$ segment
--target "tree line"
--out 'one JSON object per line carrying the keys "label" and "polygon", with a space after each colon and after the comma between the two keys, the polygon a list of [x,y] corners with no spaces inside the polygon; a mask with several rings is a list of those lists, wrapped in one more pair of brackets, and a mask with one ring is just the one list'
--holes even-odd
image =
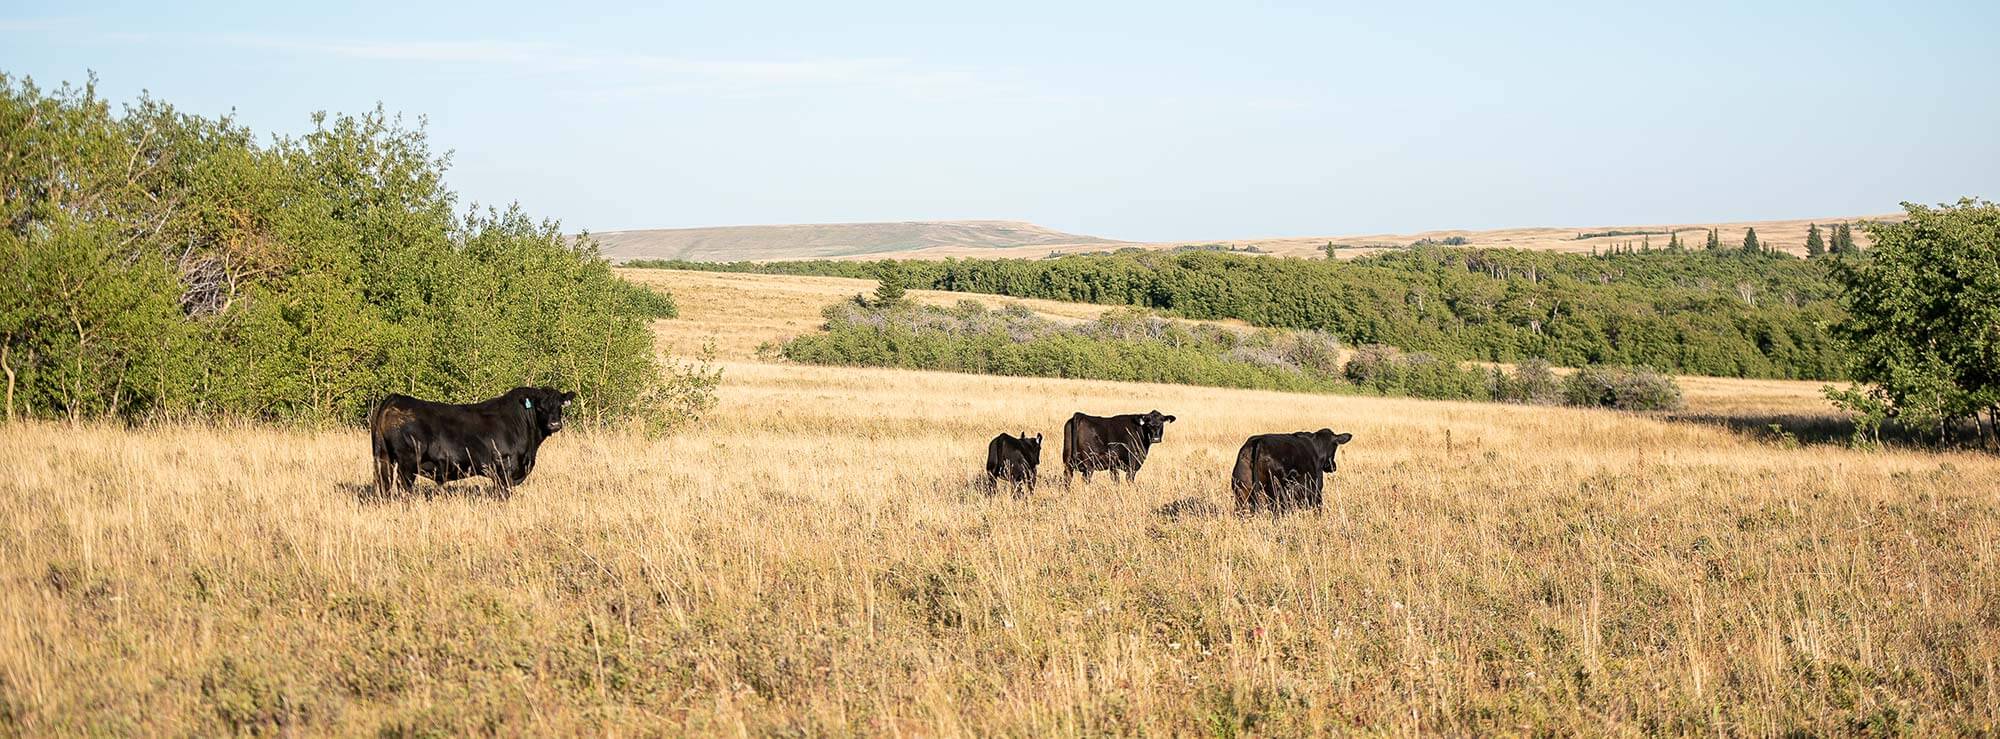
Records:
{"label": "tree line", "polygon": [[1560,378],[1546,362],[1529,361],[1511,371],[1483,368],[1377,345],[1361,347],[1345,358],[1337,340],[1322,332],[1267,329],[1246,332],[1163,318],[1138,309],[1116,309],[1083,324],[1063,325],[1015,305],[995,311],[968,299],[951,308],[918,305],[905,300],[892,279],[884,281],[872,300],[859,297],[827,307],[822,332],[798,336],[777,349],[786,359],[811,364],[907,368],[983,374],[1112,380],[1328,393],[1364,393],[1395,396],[1616,408],[1623,410],[1663,410],[1679,407],[1682,393],[1671,378],[1643,368],[1589,367]]}
{"label": "tree line", "polygon": [[1508,249],[1427,246],[1392,251],[1346,262],[1205,252],[1174,254],[1147,252],[1042,259],[855,262],[826,260],[760,263],[633,262],[630,266],[877,278],[891,263],[910,287],[1143,307],[1193,319],[1240,319],[1257,326],[1323,331],[1350,345],[1382,344],[1459,361],[1517,362],[1535,358],[1566,366],[1611,365],[1650,366],[1669,372],[1735,377],[1827,379],[1844,378],[1847,364],[1828,327],[1842,315],[1831,263],[1760,250],[1649,250],[1592,255]]}
{"label": "tree line", "polygon": [[262,142],[235,121],[189,115],[149,96],[116,110],[88,84],[44,90],[31,81],[0,74],[0,360],[6,417],[95,418],[229,417],[313,423],[358,421],[371,401],[390,391],[447,401],[474,401],[518,385],[547,385],[580,392],[578,415],[598,421],[638,417],[666,424],[707,404],[716,377],[699,367],[661,366],[647,324],[676,313],[671,297],[617,278],[588,238],[572,241],[552,221],[536,220],[517,208],[463,207],[443,180],[448,158],[432,152],[424,134],[378,109],[360,116],[315,116],[310,133]]}

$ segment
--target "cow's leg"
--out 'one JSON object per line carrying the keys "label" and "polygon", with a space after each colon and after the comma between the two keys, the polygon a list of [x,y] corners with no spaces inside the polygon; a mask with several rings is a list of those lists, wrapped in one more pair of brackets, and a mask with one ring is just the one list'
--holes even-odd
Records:
{"label": "cow's leg", "polygon": [[391,493],[396,471],[396,466],[392,461],[382,456],[376,456],[374,463],[374,489],[377,497],[386,497]]}
{"label": "cow's leg", "polygon": [[1038,471],[1034,468],[1029,468],[1026,472],[1026,476],[1025,480],[1028,491],[1032,492],[1037,485]]}

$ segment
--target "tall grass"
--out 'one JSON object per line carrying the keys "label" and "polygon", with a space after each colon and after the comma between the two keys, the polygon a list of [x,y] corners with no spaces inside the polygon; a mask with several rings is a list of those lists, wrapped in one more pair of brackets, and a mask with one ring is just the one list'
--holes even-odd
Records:
{"label": "tall grass", "polygon": [[[1999,461],[1988,456],[1777,448],[1716,429],[1601,411],[858,369],[730,364],[719,410],[695,430],[667,439],[566,432],[551,439],[531,480],[507,501],[467,484],[441,500],[369,503],[363,435],[241,428],[13,425],[0,428],[0,733],[494,733],[1319,734],[1364,730],[1400,733],[1972,733],[1998,730],[2000,633]],[[1111,413],[1156,407],[1179,416],[1133,486],[1051,487],[1024,501],[983,496],[971,485],[993,432],[1054,429],[1072,411]],[[1224,503],[1228,463],[1246,434],[1324,426],[1354,433],[1321,513],[1279,519],[1161,515],[1156,508],[1189,497]]]}

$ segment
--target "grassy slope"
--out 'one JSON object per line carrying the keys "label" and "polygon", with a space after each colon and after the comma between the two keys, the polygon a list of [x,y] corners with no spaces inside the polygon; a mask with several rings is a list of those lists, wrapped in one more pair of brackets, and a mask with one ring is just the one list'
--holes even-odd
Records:
{"label": "grassy slope", "polygon": [[[1998,458],[1978,455],[1778,448],[1710,427],[1607,412],[753,363],[733,352],[719,410],[701,427],[657,443],[617,432],[561,434],[549,443],[534,478],[511,501],[486,498],[477,484],[435,501],[365,501],[366,438],[357,431],[291,432],[261,429],[0,426],[0,719],[31,735],[94,728],[146,733],[211,733],[234,725],[354,732],[390,727],[442,730],[953,733],[1320,733],[1359,726],[1416,731],[1639,730],[1770,733],[1801,725],[1834,734],[1859,728],[1994,729],[2000,633]],[[1027,429],[1053,434],[1071,410],[1105,413],[1156,408],[1181,416],[1134,486],[1049,487],[1030,500],[988,499],[968,485],[994,432]],[[1355,433],[1322,513],[1281,520],[1158,516],[1153,508],[1188,496],[1223,502],[1227,465],[1245,434],[1325,425]],[[713,299],[690,285],[665,339],[686,340],[715,325],[735,348],[784,317],[756,316],[761,289]]]}

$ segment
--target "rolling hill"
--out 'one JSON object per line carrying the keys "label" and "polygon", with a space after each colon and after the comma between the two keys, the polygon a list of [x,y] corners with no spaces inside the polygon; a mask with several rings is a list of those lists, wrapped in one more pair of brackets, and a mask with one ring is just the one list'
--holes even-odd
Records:
{"label": "rolling hill", "polygon": [[[1270,237],[1215,240],[1131,242],[1067,233],[1021,221],[920,221],[873,223],[769,225],[613,231],[594,234],[609,259],[619,263],[642,259],[679,259],[697,261],[761,261],[824,258],[849,259],[909,258],[914,259],[975,258],[1040,258],[1054,253],[1089,253],[1127,248],[1166,249],[1203,246],[1222,246],[1284,256],[1319,256],[1330,242],[1342,258],[1362,256],[1428,239],[1439,241],[1460,237],[1470,246],[1582,252],[1645,244],[1663,248],[1675,232],[1691,248],[1699,248],[1709,229],[1714,228],[1725,247],[1740,246],[1746,229],[1756,228],[1761,244],[1801,255],[1809,225],[1902,219],[1901,214],[1803,219],[1671,224],[1568,227],[1531,227],[1481,230],[1449,229],[1404,233]],[[1868,236],[1857,228],[1855,238],[1865,246]]]}
{"label": "rolling hill", "polygon": [[982,250],[1013,247],[1033,250],[1054,245],[1095,248],[1122,245],[1119,241],[1062,232],[1025,222],[994,220],[922,221],[871,223],[766,225],[613,231],[594,234],[607,258],[620,262],[642,259],[681,259],[703,261],[766,260],[867,256],[944,249],[955,255],[976,254]]}

